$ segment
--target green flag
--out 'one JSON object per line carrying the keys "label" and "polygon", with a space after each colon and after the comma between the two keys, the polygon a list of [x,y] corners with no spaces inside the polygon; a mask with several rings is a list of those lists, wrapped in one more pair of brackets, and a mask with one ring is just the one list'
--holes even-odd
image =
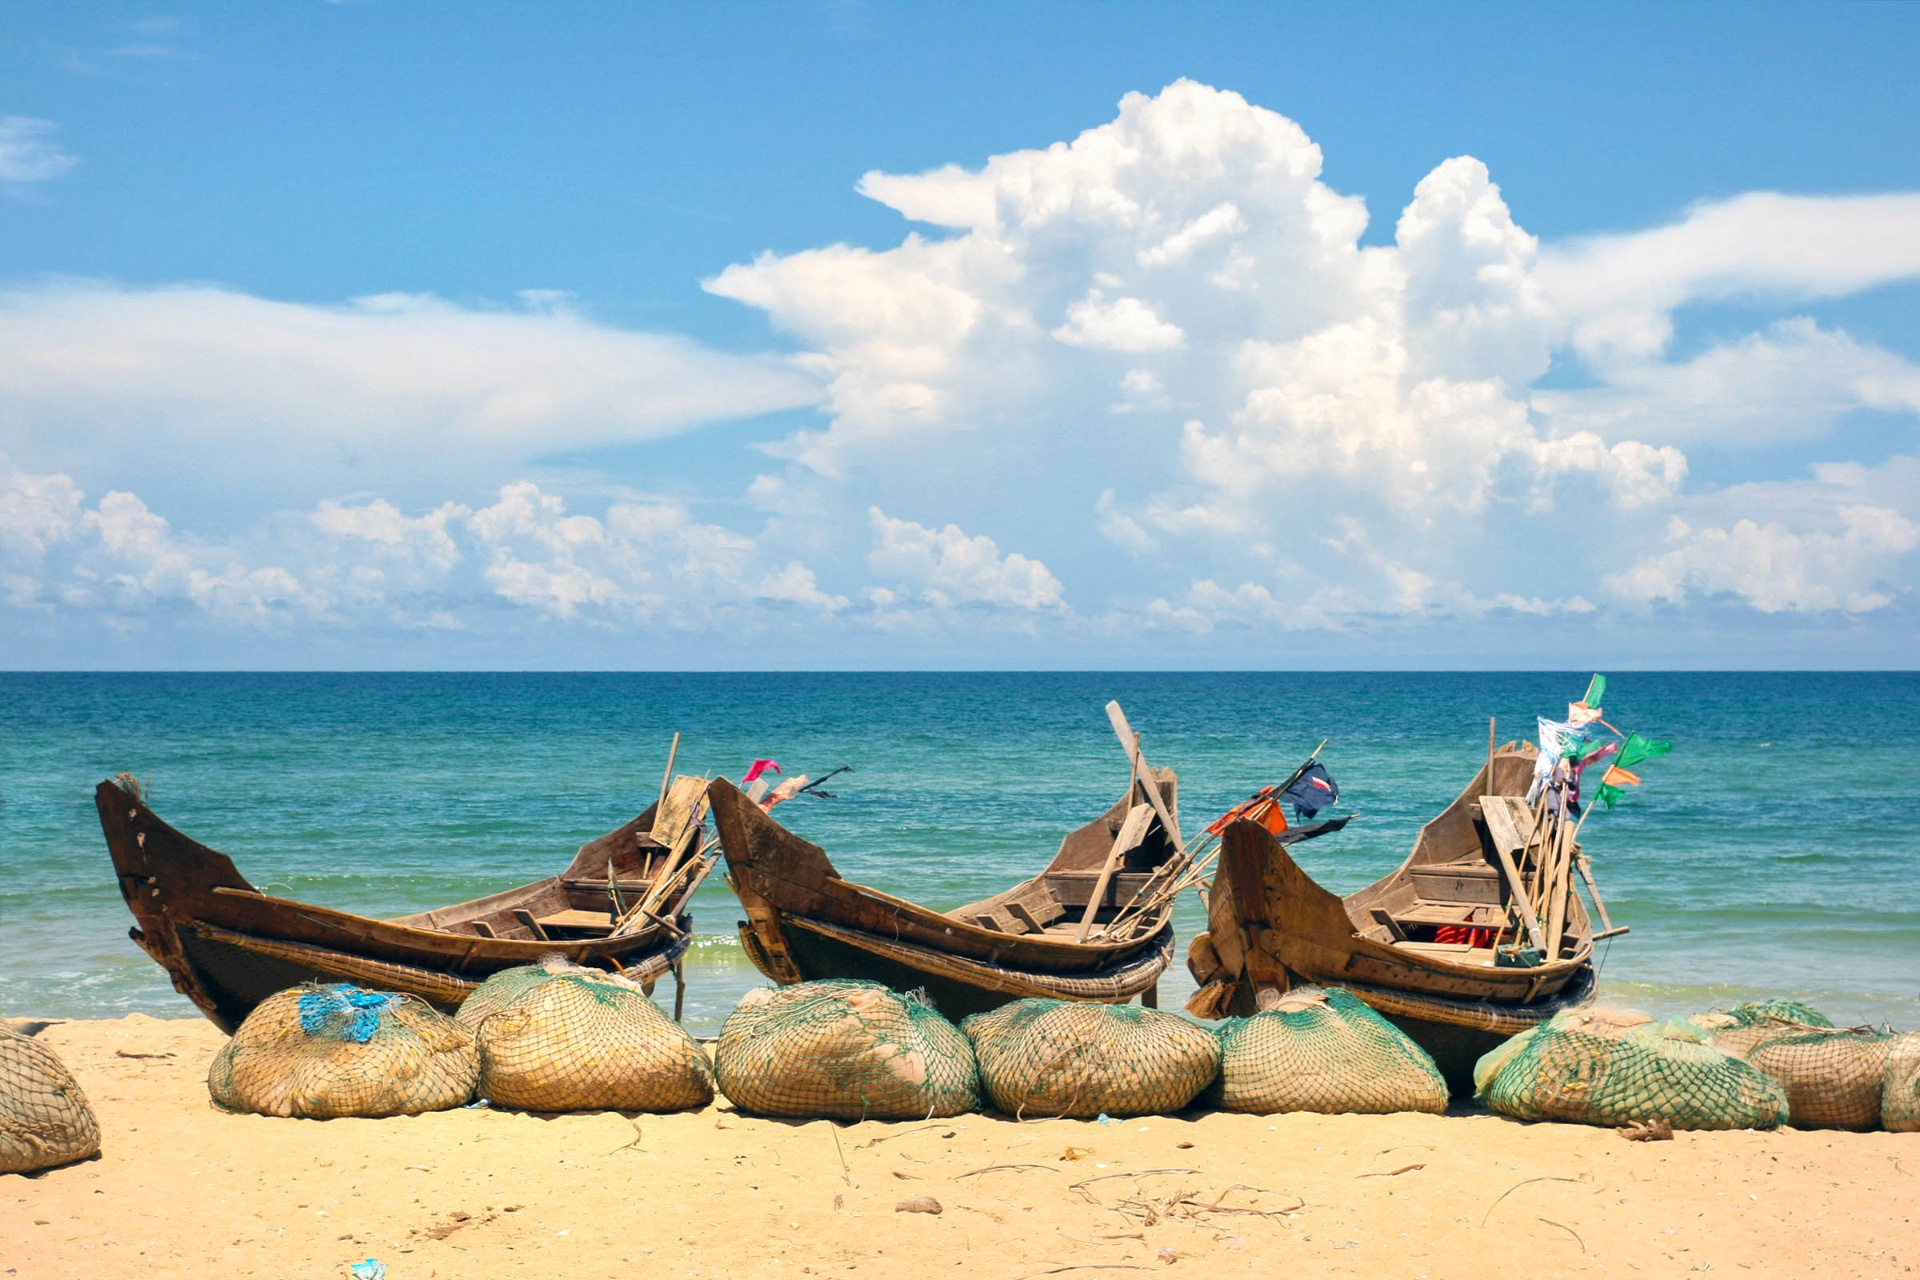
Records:
{"label": "green flag", "polygon": [[1589,708],[1598,709],[1602,707],[1607,685],[1606,677],[1602,674],[1595,673],[1592,677],[1586,692],[1581,701],[1583,705]]}
{"label": "green flag", "polygon": [[1671,750],[1671,743],[1647,740],[1636,732],[1628,734],[1614,763],[1617,768],[1629,769],[1646,760],[1665,755]]}

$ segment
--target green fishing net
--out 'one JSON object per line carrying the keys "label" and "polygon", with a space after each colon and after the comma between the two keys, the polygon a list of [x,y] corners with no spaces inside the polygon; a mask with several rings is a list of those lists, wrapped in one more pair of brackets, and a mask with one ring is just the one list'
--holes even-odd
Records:
{"label": "green fishing net", "polygon": [[99,1125],[80,1087],[51,1049],[30,1038],[0,1027],[0,1173],[25,1173],[95,1156],[100,1147]]}
{"label": "green fishing net", "polygon": [[273,994],[254,1009],[212,1061],[207,1083],[214,1102],[229,1110],[279,1116],[319,1118],[413,1114],[463,1105],[473,1096],[479,1073],[479,1056],[467,1030],[417,997],[371,991],[342,984],[309,984]]}
{"label": "green fishing net", "polygon": [[1881,1109],[1882,1127],[1891,1132],[1920,1132],[1920,1033],[1909,1033],[1898,1037],[1890,1047],[1885,1067]]}
{"label": "green fishing net", "polygon": [[1584,1009],[1563,1012],[1545,1024],[1517,1035],[1482,1057],[1475,1068],[1476,1097],[1494,1110],[1521,1120],[1562,1120],[1608,1126],[1662,1118],[1678,1129],[1776,1128],[1788,1121],[1788,1103],[1780,1087],[1755,1068],[1705,1043],[1705,1033],[1686,1021],[1656,1022],[1643,1013]]}
{"label": "green fishing net", "polygon": [[617,976],[557,959],[539,965],[514,968],[493,975],[464,1001],[455,1018],[474,1035],[481,1058],[479,1092],[497,1105],[546,1112],[597,1110],[672,1111],[705,1106],[714,1096],[713,1072],[700,1045],[635,985]]}
{"label": "green fishing net", "polygon": [[1139,1007],[1030,998],[966,1018],[962,1025],[979,1062],[981,1081],[995,1108],[1018,1117],[1070,1117],[1121,1116],[1175,1112],[1187,1106],[1218,1074],[1221,1058],[1220,1041],[1212,1032],[1169,1013]]}
{"label": "green fishing net", "polygon": [[1747,1051],[1744,1059],[1779,1085],[1786,1094],[1794,1127],[1866,1130],[1880,1127],[1888,1055],[1897,1037],[1863,1028],[1809,1028],[1772,1036]]}
{"label": "green fishing net", "polygon": [[1224,1110],[1265,1114],[1290,1111],[1341,1113],[1445,1112],[1449,1099],[1448,1087],[1431,1057],[1407,1036],[1346,990],[1298,987],[1282,996],[1278,1007],[1244,1018],[1230,1019],[1215,1029],[1222,1048],[1219,1077],[1206,1096],[1207,1104]]}
{"label": "green fishing net", "polygon": [[1742,1058],[1754,1047],[1781,1034],[1815,1028],[1831,1028],[1832,1022],[1812,1007],[1797,1001],[1776,998],[1764,1001],[1742,1003],[1729,1010],[1716,1010],[1692,1017],[1689,1021],[1707,1033],[1716,1048]]}
{"label": "green fishing net", "polygon": [[857,980],[827,980],[749,991],[724,1024],[716,1049],[715,1068],[720,1090],[740,1111],[769,1116],[847,1119],[904,1119],[954,1115],[978,1109],[978,1080],[973,1051],[959,1030],[916,994],[900,995],[877,983]]}
{"label": "green fishing net", "polygon": [[1780,1086],[1788,1101],[1793,1124],[1799,1128],[1871,1129],[1880,1125],[1887,1059],[1894,1037],[1864,1028],[1837,1028],[1815,1009],[1795,1001],[1775,999],[1697,1015],[1688,1021],[1706,1033],[1712,1046],[1754,1066]]}

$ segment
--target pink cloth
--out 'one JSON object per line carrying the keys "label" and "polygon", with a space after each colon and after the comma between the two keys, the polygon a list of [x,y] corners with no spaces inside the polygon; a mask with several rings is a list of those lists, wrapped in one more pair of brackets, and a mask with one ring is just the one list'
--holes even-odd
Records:
{"label": "pink cloth", "polygon": [[783,772],[777,761],[769,759],[756,759],[745,776],[743,785],[750,785],[764,772],[769,771],[778,774]]}

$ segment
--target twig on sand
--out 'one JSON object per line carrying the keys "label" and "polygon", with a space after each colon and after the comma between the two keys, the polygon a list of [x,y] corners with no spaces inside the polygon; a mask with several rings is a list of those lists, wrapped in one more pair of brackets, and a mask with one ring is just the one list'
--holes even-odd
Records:
{"label": "twig on sand", "polygon": [[1574,1238],[1579,1245],[1583,1254],[1586,1252],[1583,1239],[1571,1227],[1557,1221],[1539,1217],[1539,1220],[1551,1226],[1557,1227],[1565,1231]]}
{"label": "twig on sand", "polygon": [[1423,1163],[1415,1163],[1390,1171],[1378,1171],[1356,1175],[1357,1178],[1365,1178],[1385,1176],[1387,1177],[1398,1176],[1409,1172],[1421,1170],[1427,1166]]}
{"label": "twig on sand", "polygon": [[998,1171],[1028,1169],[1037,1169],[1057,1173],[1062,1171],[1047,1165],[1026,1163],[1014,1163],[989,1166],[956,1176],[952,1180],[957,1181],[992,1172]]}
{"label": "twig on sand", "polygon": [[1079,1192],[1085,1187],[1098,1182],[1119,1178],[1182,1175],[1199,1173],[1197,1169],[1177,1168],[1115,1173],[1093,1177],[1070,1185],[1069,1190]]}
{"label": "twig on sand", "polygon": [[1520,1187],[1534,1183],[1550,1181],[1580,1184],[1583,1179],[1549,1175],[1521,1180],[1512,1186],[1493,1202],[1483,1219],[1482,1226],[1486,1226],[1494,1209],[1509,1195]]}
{"label": "twig on sand", "polygon": [[997,1223],[1005,1224],[1005,1218],[1000,1215],[989,1210],[980,1209],[956,1203],[955,1208],[989,1217]]}
{"label": "twig on sand", "polygon": [[630,1150],[640,1150],[639,1146],[643,1136],[641,1124],[636,1120],[629,1120],[635,1130],[635,1136],[633,1140],[606,1153],[607,1156]]}
{"label": "twig on sand", "polygon": [[843,1180],[847,1186],[851,1187],[850,1173],[838,1135],[838,1126],[829,1121],[829,1125],[838,1157],[843,1171]]}
{"label": "twig on sand", "polygon": [[1019,1280],[1031,1280],[1035,1277],[1054,1275],[1072,1271],[1085,1270],[1113,1270],[1120,1269],[1143,1270],[1152,1270],[1152,1268],[1137,1264],[1073,1264],[1030,1273]]}
{"label": "twig on sand", "polygon": [[937,1129],[952,1129],[952,1126],[943,1124],[929,1124],[898,1132],[882,1134],[864,1143],[856,1145],[856,1150],[868,1149],[879,1144],[896,1138]]}
{"label": "twig on sand", "polygon": [[1670,1123],[1664,1118],[1656,1118],[1646,1121],[1635,1121],[1615,1129],[1618,1134],[1630,1141],[1673,1141],[1674,1132]]}
{"label": "twig on sand", "polygon": [[1227,1195],[1236,1190],[1244,1190],[1261,1194],[1280,1194],[1269,1190],[1236,1183],[1223,1190],[1212,1204],[1204,1203],[1187,1196],[1176,1203],[1204,1213],[1220,1213],[1232,1215],[1271,1217],[1285,1217],[1305,1207],[1305,1200],[1295,1196],[1297,1203],[1289,1209],[1262,1210],[1250,1207],[1225,1206],[1224,1201]]}

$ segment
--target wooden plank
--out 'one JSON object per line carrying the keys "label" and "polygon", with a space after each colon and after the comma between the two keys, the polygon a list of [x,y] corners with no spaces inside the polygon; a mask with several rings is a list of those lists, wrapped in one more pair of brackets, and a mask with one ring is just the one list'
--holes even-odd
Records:
{"label": "wooden plank", "polygon": [[484,921],[475,920],[470,924],[477,936],[491,939],[497,937],[495,931]]}
{"label": "wooden plank", "polygon": [[527,909],[517,908],[511,911],[512,916],[521,925],[531,931],[536,939],[540,941],[551,941],[539,922]]}
{"label": "wooden plank", "polygon": [[1013,918],[1032,932],[1039,933],[1045,931],[1045,926],[1028,908],[1024,903],[1018,900],[1012,900],[1005,904],[1006,909]]}
{"label": "wooden plank", "polygon": [[1176,857],[1184,855],[1184,843],[1176,820],[1166,807],[1159,788],[1158,782],[1139,749],[1136,738],[1118,702],[1110,701],[1105,708],[1111,723],[1133,765],[1137,769],[1142,787],[1151,805],[1160,818],[1166,831],[1176,848]]}
{"label": "wooden plank", "polygon": [[704,815],[708,780],[696,776],[684,775],[674,779],[658,809],[649,838],[670,849],[679,844],[688,827]]}
{"label": "wooden plank", "polygon": [[1154,811],[1152,805],[1135,805],[1130,808],[1119,832],[1114,840],[1079,925],[1076,942],[1084,942],[1113,875],[1125,854],[1143,841]]}
{"label": "wooden plank", "polygon": [[1519,872],[1513,861],[1513,853],[1525,848],[1528,840],[1519,833],[1508,797],[1482,796],[1482,815],[1492,839],[1495,855],[1532,944],[1541,950],[1544,957],[1549,958],[1540,924]]}
{"label": "wooden plank", "polygon": [[597,912],[572,908],[540,917],[537,922],[545,929],[559,928],[574,929],[611,929],[614,919],[608,912]]}
{"label": "wooden plank", "polygon": [[1386,929],[1392,939],[1397,943],[1407,942],[1409,936],[1391,913],[1385,907],[1373,907],[1370,913],[1375,922]]}

